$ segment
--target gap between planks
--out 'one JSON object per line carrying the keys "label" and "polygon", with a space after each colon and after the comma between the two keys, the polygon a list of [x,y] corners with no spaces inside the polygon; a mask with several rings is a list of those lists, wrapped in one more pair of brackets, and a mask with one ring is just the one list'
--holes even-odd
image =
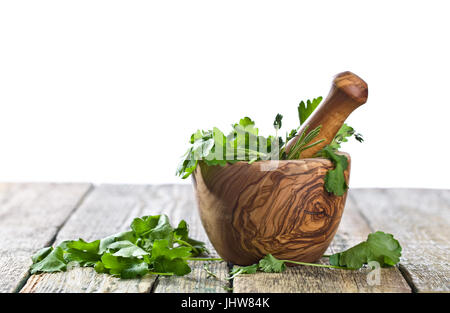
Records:
{"label": "gap between planks", "polygon": [[[285,293],[334,293],[339,292],[343,293],[358,292],[411,292],[410,288],[397,267],[379,269],[379,283],[371,278],[378,278],[366,268],[355,271],[304,266],[290,267],[282,273],[259,273],[248,275],[241,275],[236,277],[233,282],[233,291],[239,293],[243,292],[260,293],[268,293],[272,292]],[[326,254],[332,254],[346,249],[366,239],[371,230],[366,220],[360,213],[351,197],[348,196],[344,213],[338,230]],[[352,194],[356,190],[350,190],[348,194]],[[324,258],[319,263],[326,263]]]}
{"label": "gap between planks", "polygon": [[[33,275],[26,283],[21,292],[214,292],[225,292],[223,287],[230,283],[236,292],[392,292],[427,291],[445,291],[448,286],[448,276],[432,272],[430,276],[437,275],[429,286],[424,285],[425,278],[410,263],[400,264],[400,270],[396,267],[382,270],[382,284],[377,286],[368,286],[367,281],[367,273],[363,270],[355,272],[301,267],[289,268],[284,275],[259,273],[255,275],[242,275],[230,282],[222,280],[229,272],[224,262],[218,267],[219,278],[217,282],[205,280],[202,269],[203,263],[194,264],[192,273],[184,277],[159,277],[155,282],[155,278],[144,278],[131,284],[104,274],[97,274],[91,269],[76,269],[64,273]],[[76,210],[72,211],[55,238],[55,242],[82,237],[87,240],[97,239],[122,230],[127,227],[133,218],[140,215],[164,213],[169,215],[173,224],[184,218],[192,227],[192,237],[208,242],[210,250],[212,248],[200,223],[193,198],[192,187],[176,185],[149,186],[102,185],[94,188]],[[386,204],[382,204],[383,210],[376,210],[380,200],[401,208],[413,204],[415,200],[404,196],[408,191],[365,189],[351,189],[341,226],[327,254],[340,251],[366,239],[368,233],[376,229],[392,232],[397,238],[395,217],[390,214]],[[445,222],[449,212],[446,200],[450,198],[449,191],[435,191],[438,196],[432,195],[430,199],[434,214],[443,203]],[[415,222],[420,221],[413,205],[412,214]],[[74,284],[75,279],[81,276],[84,283]],[[403,196],[403,202],[387,200]],[[402,242],[404,249],[408,247],[408,240]],[[422,207],[431,205],[422,199]],[[105,230],[104,224],[105,218],[108,225]],[[448,249],[447,245],[442,245],[442,249]],[[444,233],[441,238],[449,238]],[[400,234],[403,240],[405,235]]]}
{"label": "gap between planks", "polygon": [[[56,243],[69,239],[75,239],[79,237],[89,241],[104,237],[128,229],[130,224],[135,217],[144,215],[167,214],[174,226],[182,219],[186,220],[191,227],[190,236],[208,243],[208,248],[216,255],[209,242],[199,221],[195,205],[191,186],[181,185],[163,185],[159,186],[137,185],[100,185],[95,188],[61,229],[56,238]],[[226,292],[223,286],[229,282],[224,279],[229,274],[225,262],[211,264],[211,268],[216,272],[218,279],[212,279],[206,278],[206,273],[203,269],[204,262],[191,262],[192,272],[184,277],[159,277],[147,275],[139,279],[124,280],[105,274],[98,274],[91,268],[76,268],[66,272],[46,274],[32,275],[20,292],[166,292]]]}
{"label": "gap between planks", "polygon": [[403,247],[399,268],[404,278],[408,283],[413,292],[450,292],[450,266],[448,261],[450,257],[450,249],[448,243],[450,236],[450,190],[414,189],[358,189],[358,192],[350,194],[357,205],[358,210],[365,216],[373,231],[380,230],[393,234]]}
{"label": "gap between planks", "polygon": [[76,208],[92,187],[91,184],[76,184],[70,183],[66,184],[44,183],[1,183],[0,188],[0,236],[3,240],[0,244],[0,292],[16,292],[25,284],[29,276],[29,268],[31,264],[31,255],[39,249],[51,243],[58,231]]}

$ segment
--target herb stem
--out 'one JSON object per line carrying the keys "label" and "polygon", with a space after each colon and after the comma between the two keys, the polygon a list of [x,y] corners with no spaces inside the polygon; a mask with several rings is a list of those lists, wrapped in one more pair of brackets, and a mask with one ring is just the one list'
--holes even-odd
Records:
{"label": "herb stem", "polygon": [[185,241],[180,239],[175,239],[174,241],[182,245],[185,245],[189,247],[194,250],[194,247],[192,245]]}
{"label": "herb stem", "polygon": [[296,264],[300,265],[311,266],[321,267],[328,268],[345,269],[349,269],[345,267],[344,267],[329,265],[324,264],[310,263],[302,262],[287,260],[283,260],[283,262]]}

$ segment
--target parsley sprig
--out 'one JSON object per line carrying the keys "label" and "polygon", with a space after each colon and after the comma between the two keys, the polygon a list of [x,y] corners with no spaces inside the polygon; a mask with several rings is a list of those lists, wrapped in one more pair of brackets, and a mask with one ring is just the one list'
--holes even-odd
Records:
{"label": "parsley sprig", "polygon": [[[210,166],[232,164],[239,161],[244,161],[251,163],[262,160],[274,159],[285,160],[293,160],[302,158],[302,152],[321,143],[324,139],[314,141],[321,131],[321,125],[311,130],[306,126],[293,147],[286,154],[286,146],[288,142],[297,136],[300,128],[319,105],[323,98],[319,97],[312,100],[301,101],[298,107],[298,116],[300,126],[287,133],[284,140],[277,135],[282,126],[283,115],[277,114],[273,123],[275,134],[267,137],[261,136],[252,119],[244,116],[238,123],[233,124],[230,133],[226,135],[216,127],[209,131],[199,130],[191,135],[189,148],[182,158],[176,173],[184,179],[190,176],[196,168],[199,162],[203,162]],[[345,179],[344,172],[348,166],[347,158],[337,153],[343,142],[347,142],[349,137],[354,136],[359,142],[363,142],[363,136],[344,123],[331,143],[318,152],[316,157],[324,157],[330,159],[335,167],[326,174],[324,186],[327,191],[337,196],[342,196],[348,188]]]}
{"label": "parsley sprig", "polygon": [[200,258],[196,257],[209,252],[203,242],[190,238],[187,224],[183,219],[176,228],[172,227],[166,215],[154,215],[135,218],[130,226],[131,230],[123,232],[98,240],[87,242],[82,239],[64,241],[55,247],[47,247],[40,250],[32,257],[31,273],[66,271],[69,264],[75,264],[85,267],[93,267],[98,273],[106,273],[123,278],[134,278],[148,274],[184,276],[191,271],[187,261],[221,261],[221,258]]}
{"label": "parsley sprig", "polygon": [[300,265],[339,269],[356,270],[374,261],[379,263],[381,267],[388,267],[396,265],[400,260],[402,248],[397,240],[390,234],[378,231],[368,235],[367,240],[359,244],[344,251],[328,256],[323,256],[329,258],[330,264],[323,264],[302,262],[287,260],[279,260],[269,253],[257,263],[252,265],[240,267],[235,267],[230,273],[230,280],[241,274],[253,274],[257,272],[274,273],[278,273],[283,272],[286,268],[286,263],[290,263]]}

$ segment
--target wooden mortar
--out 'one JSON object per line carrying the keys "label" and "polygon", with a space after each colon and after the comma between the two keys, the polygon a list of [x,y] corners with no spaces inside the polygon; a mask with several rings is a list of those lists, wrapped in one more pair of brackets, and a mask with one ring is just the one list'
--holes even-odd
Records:
{"label": "wooden mortar", "polygon": [[[193,176],[199,212],[202,223],[211,242],[218,253],[224,260],[239,265],[252,265],[269,253],[280,259],[308,262],[314,262],[321,258],[336,233],[344,209],[347,193],[339,197],[329,194],[324,188],[324,178],[328,170],[335,168],[330,160],[322,158],[311,158],[298,160],[281,160],[274,171],[261,171],[261,165],[269,161],[262,161],[249,164],[245,162],[238,162],[232,165],[220,166],[207,166],[204,162],[200,162]],[[349,167],[344,173],[348,184],[350,170],[350,156],[345,154],[349,160]]]}
{"label": "wooden mortar", "polygon": [[[335,168],[330,160],[322,158],[312,158],[318,151],[331,142],[342,125],[351,112],[366,102],[368,95],[368,85],[358,76],[350,72],[344,72],[335,76],[331,89],[327,97],[301,127],[298,134],[307,128],[309,132],[321,124],[320,134],[312,141],[324,139],[322,143],[302,152],[300,160],[260,161],[250,164],[246,162],[238,162],[232,165],[209,167],[201,160],[193,174],[194,183],[201,221],[211,242],[216,250],[223,259],[238,265],[252,265],[269,253],[280,259],[308,262],[314,262],[321,258],[336,233],[344,209],[347,193],[339,197],[327,192],[324,187],[324,178],[328,170]],[[286,152],[294,145],[300,135],[298,135],[287,144]],[[347,185],[349,184],[350,157],[345,153],[349,161],[349,165],[345,173]],[[268,171],[268,162],[279,162],[277,167]]]}

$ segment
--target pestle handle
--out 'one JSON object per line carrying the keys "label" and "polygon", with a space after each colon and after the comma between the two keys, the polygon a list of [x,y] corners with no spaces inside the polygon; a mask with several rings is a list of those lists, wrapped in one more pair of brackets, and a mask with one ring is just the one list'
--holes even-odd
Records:
{"label": "pestle handle", "polygon": [[368,87],[366,82],[356,75],[348,71],[335,75],[331,89],[327,97],[316,109],[300,128],[297,136],[290,140],[286,148],[287,153],[290,149],[297,141],[299,136],[308,124],[307,133],[322,124],[320,132],[317,137],[313,139],[312,143],[324,139],[323,142],[302,152],[300,157],[305,158],[314,157],[315,154],[331,142],[351,112],[367,101],[368,93]]}

